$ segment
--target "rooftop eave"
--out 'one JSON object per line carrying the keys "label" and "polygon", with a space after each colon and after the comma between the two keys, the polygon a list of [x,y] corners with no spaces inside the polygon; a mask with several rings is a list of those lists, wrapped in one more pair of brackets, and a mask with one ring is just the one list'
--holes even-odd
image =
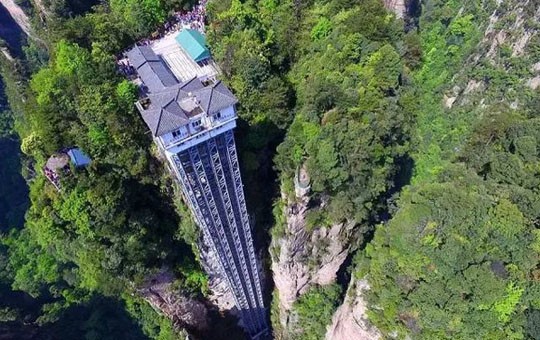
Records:
{"label": "rooftop eave", "polygon": [[[219,127],[227,124],[239,118],[236,114],[228,119],[217,124],[210,129],[204,129],[196,133],[191,135],[187,138],[181,139],[166,146],[167,149],[174,147],[193,139],[200,135],[201,135]],[[153,137],[160,137],[164,135],[165,133],[159,135]]]}

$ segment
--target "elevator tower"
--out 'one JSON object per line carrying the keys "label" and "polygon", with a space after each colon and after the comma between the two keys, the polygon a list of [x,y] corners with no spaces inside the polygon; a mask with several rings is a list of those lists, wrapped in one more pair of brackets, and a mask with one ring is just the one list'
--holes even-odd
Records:
{"label": "elevator tower", "polygon": [[209,245],[219,264],[219,270],[226,279],[234,298],[244,327],[253,339],[267,337],[269,330],[266,312],[264,307],[259,265],[255,253],[245,200],[233,130],[236,126],[237,116],[235,106],[237,99],[223,83],[214,79],[201,79],[197,77],[179,83],[168,67],[149,46],[135,46],[127,55],[138,74],[142,93],[141,98],[136,104],[157,145],[166,158],[181,185],[184,197],[202,232],[204,243]]}

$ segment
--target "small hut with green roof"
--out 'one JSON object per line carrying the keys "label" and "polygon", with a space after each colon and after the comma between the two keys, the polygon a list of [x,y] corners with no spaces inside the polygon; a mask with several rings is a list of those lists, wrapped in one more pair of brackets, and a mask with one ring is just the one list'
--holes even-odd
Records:
{"label": "small hut with green roof", "polygon": [[200,62],[206,59],[210,58],[210,52],[206,46],[206,42],[205,38],[199,31],[192,29],[182,29],[175,39],[185,52],[196,62]]}

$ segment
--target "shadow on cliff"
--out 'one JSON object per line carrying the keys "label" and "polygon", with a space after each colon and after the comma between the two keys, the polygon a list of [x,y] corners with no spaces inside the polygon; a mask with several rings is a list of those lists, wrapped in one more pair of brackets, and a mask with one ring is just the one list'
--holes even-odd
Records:
{"label": "shadow on cliff", "polygon": [[[22,228],[24,224],[24,217],[29,205],[29,189],[25,180],[22,174],[22,167],[20,147],[20,142],[15,135],[10,134],[8,127],[7,131],[0,131],[0,233],[6,232],[11,228]],[[8,109],[8,104],[4,95],[4,86],[0,78],[0,130],[2,130],[2,125],[9,127],[10,115]],[[7,136],[2,137],[2,135],[7,133]]]}
{"label": "shadow on cliff", "polygon": [[[242,327],[238,323],[238,317],[229,311],[225,312],[219,312],[214,308],[209,311],[210,325],[209,330],[203,334],[199,334],[201,340],[250,340],[252,339],[248,333],[244,331]],[[268,340],[272,339],[271,333],[270,322],[271,321],[267,320],[269,329],[263,334],[258,334],[258,337],[253,338],[259,340]],[[260,313],[260,310],[250,310],[246,312],[255,314]],[[266,309],[263,314],[268,314]]]}
{"label": "shadow on cliff", "polygon": [[0,173],[0,232],[6,232],[11,228],[21,228],[24,223],[24,216],[29,205],[28,198],[28,187],[24,179],[21,174],[21,161],[19,157],[19,141],[0,137]]}
{"label": "shadow on cliff", "polygon": [[407,32],[418,27],[419,27],[419,19],[421,15],[422,11],[422,7],[420,1],[421,0],[406,0],[405,27],[405,31]]}
{"label": "shadow on cliff", "polygon": [[210,310],[209,314],[210,322],[210,326],[208,331],[200,335],[201,340],[237,340],[248,340],[249,338],[247,335],[238,324],[238,318],[229,312],[220,312],[216,310]]}
{"label": "shadow on cliff", "polygon": [[358,250],[364,249],[367,244],[373,239],[377,224],[386,222],[391,218],[396,209],[396,200],[399,194],[404,187],[410,184],[413,175],[414,161],[409,155],[405,155],[394,160],[398,169],[392,178],[393,186],[385,195],[381,196],[379,203],[384,209],[379,210],[370,220],[364,224],[365,226],[362,232],[363,236],[357,250],[350,252],[345,260],[340,267],[337,273],[337,282],[343,289],[343,298],[351,278],[353,260]]}
{"label": "shadow on cliff", "polygon": [[[261,121],[250,125],[244,120],[239,120],[236,132],[238,149],[247,207],[249,213],[255,249],[261,260],[261,265],[263,273],[263,285],[265,306],[270,306],[274,284],[270,269],[271,263],[268,250],[271,242],[270,231],[271,227],[275,225],[276,221],[273,213],[274,201],[281,196],[278,177],[274,164],[277,146],[281,144],[285,136],[285,130],[281,129],[272,122],[268,120]],[[269,312],[265,313],[269,318]]]}
{"label": "shadow on cliff", "polygon": [[86,303],[70,307],[58,315],[56,320],[41,326],[35,321],[44,302],[32,298],[21,291],[17,297],[25,303],[16,302],[17,309],[22,315],[18,320],[11,322],[0,322],[0,340],[16,339],[25,340],[53,340],[76,339],[108,339],[112,340],[123,339],[148,339],[134,319],[126,312],[122,304],[117,300],[97,295]]}

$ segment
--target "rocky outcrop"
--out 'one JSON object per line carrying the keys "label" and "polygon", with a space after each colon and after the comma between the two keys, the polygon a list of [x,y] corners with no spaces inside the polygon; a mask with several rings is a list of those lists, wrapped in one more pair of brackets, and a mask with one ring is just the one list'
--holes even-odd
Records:
{"label": "rocky outcrop", "polygon": [[31,31],[29,18],[28,17],[21,8],[14,0],[0,0],[0,4],[7,10],[13,19],[26,34],[29,35]]}
{"label": "rocky outcrop", "polygon": [[[485,25],[478,22],[484,34],[475,49],[474,53],[469,57],[461,71],[452,77],[452,87],[446,91],[442,104],[447,108],[458,106],[464,107],[469,106],[473,109],[483,109],[493,104],[492,99],[500,101],[496,105],[500,106],[501,102],[505,102],[511,109],[518,109],[523,103],[516,100],[509,102],[507,98],[495,96],[489,93],[492,87],[489,77],[479,77],[475,79],[474,72],[471,72],[471,66],[485,62],[490,63],[492,67],[504,72],[516,72],[510,59],[521,60],[524,64],[528,63],[526,54],[534,42],[534,38],[540,33],[538,27],[529,23],[540,21],[540,8],[531,0],[516,2],[510,9],[502,2],[497,2],[497,6],[486,21]],[[535,90],[540,86],[540,68],[533,64],[530,68],[530,75],[526,77],[521,76],[521,83],[507,88],[507,92],[522,92],[529,88]]]}
{"label": "rocky outcrop", "polygon": [[209,320],[207,307],[200,301],[190,298],[175,290],[173,285],[175,277],[170,271],[163,271],[163,272],[151,278],[147,282],[138,292],[156,311],[163,314],[173,321],[174,326],[178,330],[186,329],[190,332],[199,333],[205,332],[209,327]]}
{"label": "rocky outcrop", "polygon": [[386,9],[395,13],[396,17],[402,19],[406,16],[407,12],[407,8],[406,4],[407,0],[383,0],[384,5]]}
{"label": "rocky outcrop", "polygon": [[357,280],[353,277],[349,285],[345,300],[341,306],[336,311],[332,319],[332,324],[327,328],[326,340],[376,340],[381,338],[380,332],[371,324],[367,318],[367,305],[364,299],[364,294],[369,289],[369,285],[365,279]]}
{"label": "rocky outcrop", "polygon": [[[538,28],[528,26],[528,22],[537,22],[540,18],[540,7],[537,7],[533,15],[527,14],[526,6],[530,6],[530,0],[517,3],[511,12],[505,12],[500,15],[499,8],[495,9],[489,19],[489,23],[485,31],[482,43],[488,45],[487,52],[485,56],[491,63],[496,63],[496,58],[500,49],[507,46],[511,48],[512,57],[522,56],[531,39],[538,32]],[[501,27],[497,27],[497,23],[503,20],[513,20],[508,24],[506,24]],[[485,55],[479,54],[474,58],[478,60]]]}
{"label": "rocky outcrop", "polygon": [[221,311],[230,311],[233,315],[236,314],[236,307],[234,297],[229,287],[227,280],[221,273],[219,262],[216,254],[210,246],[210,241],[202,237],[198,244],[201,263],[208,276],[210,295],[206,298]]}
{"label": "rocky outcrop", "polygon": [[[351,236],[355,225],[353,222],[339,223],[326,227],[316,227],[311,230],[307,230],[306,223],[306,215],[308,211],[309,199],[306,195],[298,199],[282,197],[287,203],[284,211],[286,222],[282,236],[273,238],[271,246],[273,277],[279,300],[280,320],[281,325],[286,329],[290,322],[289,312],[297,298],[311,287],[315,285],[326,285],[335,282],[337,272],[349,253]],[[324,206],[324,201],[318,207]]]}
{"label": "rocky outcrop", "polygon": [[0,51],[9,62],[13,62],[15,61],[14,57],[13,57],[8,49],[4,47],[0,47]]}

